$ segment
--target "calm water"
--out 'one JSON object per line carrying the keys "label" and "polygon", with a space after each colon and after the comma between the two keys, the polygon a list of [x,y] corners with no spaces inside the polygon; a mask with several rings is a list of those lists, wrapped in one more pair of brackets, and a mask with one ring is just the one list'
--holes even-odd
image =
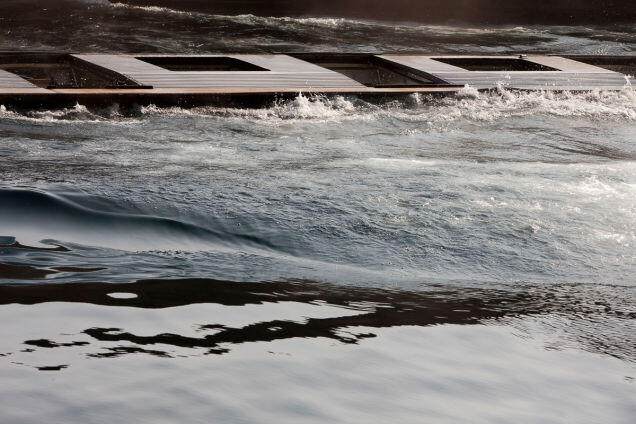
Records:
{"label": "calm water", "polygon": [[[376,105],[353,98],[299,97],[261,109],[156,108],[89,110],[81,105],[64,110],[14,111],[0,106],[0,396],[1,422],[211,422],[418,422],[628,423],[636,413],[636,92],[628,87],[617,93],[558,94],[498,92],[480,95],[468,89],[450,98],[411,97]],[[52,10],[36,2],[8,0],[0,4],[0,49],[147,52],[182,52],[323,50],[336,51],[535,52],[634,55],[636,27],[468,27],[328,19],[209,15],[169,9],[133,7],[101,1],[62,1]]]}

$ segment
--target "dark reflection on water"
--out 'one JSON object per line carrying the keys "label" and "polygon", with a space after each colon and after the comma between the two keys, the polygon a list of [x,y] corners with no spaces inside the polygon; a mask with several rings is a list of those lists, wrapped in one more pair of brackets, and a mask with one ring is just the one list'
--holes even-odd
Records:
{"label": "dark reflection on water", "polygon": [[46,277],[47,275],[57,273],[51,270],[39,269],[35,267],[23,265],[0,264],[0,274],[1,278],[10,279],[34,279]]}
{"label": "dark reflection on water", "polygon": [[41,339],[37,340],[28,340],[24,342],[24,344],[34,346],[45,348],[67,347],[78,346],[83,346],[89,344],[88,342],[78,341],[67,343],[56,343],[52,341],[45,339]]}
{"label": "dark reflection on water", "polygon": [[37,367],[38,370],[43,371],[59,371],[68,367],[68,365],[59,365],[55,366],[47,366]]}
{"label": "dark reflection on water", "polygon": [[[114,342],[127,344],[102,347],[100,351],[86,352],[87,357],[106,358],[136,353],[142,353],[162,357],[174,357],[169,351],[149,347],[156,346],[204,349],[206,354],[222,354],[230,352],[233,346],[244,343],[263,342],[297,338],[325,338],[352,345],[376,335],[368,330],[401,326],[427,326],[443,324],[480,324],[491,320],[514,319],[532,316],[559,316],[584,322],[591,332],[575,332],[573,337],[587,349],[628,360],[635,360],[633,338],[626,329],[636,316],[628,298],[621,303],[621,290],[615,288],[609,293],[578,286],[555,286],[548,288],[529,286],[515,289],[494,289],[455,288],[432,284],[424,290],[414,291],[335,285],[310,281],[234,282],[209,279],[176,279],[172,280],[142,280],[132,283],[77,283],[0,286],[0,305],[15,303],[29,305],[51,302],[68,302],[121,307],[154,309],[171,308],[197,304],[213,304],[238,307],[249,305],[278,304],[278,310],[285,310],[287,302],[340,308],[342,316],[320,317],[297,317],[293,319],[269,319],[235,327],[217,323],[196,324],[196,332],[213,332],[200,337],[161,332],[150,335],[139,335],[122,328],[93,326],[82,331],[95,342]],[[86,346],[91,343],[84,341],[57,342],[48,339],[36,339],[23,342],[30,347],[51,348]],[[604,333],[599,326],[612,325],[612,329]],[[553,324],[559,326],[558,320],[551,320]]]}

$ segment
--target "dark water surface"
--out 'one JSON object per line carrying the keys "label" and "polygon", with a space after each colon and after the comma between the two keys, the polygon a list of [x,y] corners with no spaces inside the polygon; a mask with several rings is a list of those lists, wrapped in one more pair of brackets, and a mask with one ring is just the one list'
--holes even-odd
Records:
{"label": "dark water surface", "polygon": [[[411,97],[376,105],[354,98],[298,98],[258,109],[144,107],[124,113],[117,108],[16,111],[0,106],[0,407],[1,423],[64,422],[403,422],[629,423],[636,413],[636,277],[636,93],[628,86],[618,93],[477,93],[469,88],[450,98]],[[575,27],[470,27],[333,19],[211,15],[171,9],[133,7],[101,1],[60,1],[53,10],[35,2],[10,0],[0,3],[0,50],[32,50],[185,52],[314,50],[348,51],[524,52],[634,54],[635,26]]]}
{"label": "dark water surface", "polygon": [[80,52],[161,52],[192,53],[215,52],[337,51],[351,52],[402,51],[494,53],[544,52],[554,54],[633,54],[636,38],[635,23],[600,26],[539,26],[500,25],[488,27],[400,22],[396,23],[337,18],[299,17],[271,17],[248,14],[233,15],[215,14],[153,6],[136,6],[123,2],[111,2],[107,0],[3,0],[0,4],[0,49],[60,50]]}

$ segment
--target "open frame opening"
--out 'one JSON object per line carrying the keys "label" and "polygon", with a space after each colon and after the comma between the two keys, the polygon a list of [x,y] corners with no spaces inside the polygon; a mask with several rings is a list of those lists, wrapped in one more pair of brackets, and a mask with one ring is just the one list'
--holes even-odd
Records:
{"label": "open frame opening", "polygon": [[342,74],[368,87],[383,88],[419,87],[440,85],[440,81],[435,81],[423,74],[417,73],[409,68],[387,60],[371,55],[339,54],[293,54],[294,57]]}
{"label": "open frame opening", "polygon": [[462,68],[469,71],[555,71],[560,71],[557,69],[529,61],[522,58],[433,58],[433,60]]}
{"label": "open frame opening", "polygon": [[192,71],[199,72],[224,72],[247,71],[267,71],[269,70],[242,60],[230,57],[208,56],[163,56],[145,57],[136,57],[136,59],[149,63],[167,70],[178,72]]}
{"label": "open frame opening", "polygon": [[612,71],[621,73],[627,75],[636,76],[636,56],[564,56],[574,60],[591,65],[600,67]]}
{"label": "open frame opening", "polygon": [[23,54],[18,53],[0,55],[0,68],[16,75],[39,87],[50,89],[77,88],[141,88],[140,84],[120,74],[76,58],[68,54]]}

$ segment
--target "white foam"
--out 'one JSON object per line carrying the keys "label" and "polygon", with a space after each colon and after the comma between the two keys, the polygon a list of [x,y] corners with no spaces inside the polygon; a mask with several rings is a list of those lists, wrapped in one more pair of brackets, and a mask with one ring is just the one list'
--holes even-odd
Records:
{"label": "white foam", "polygon": [[[607,121],[636,121],[636,92],[630,85],[619,91],[595,91],[584,93],[543,91],[525,92],[515,92],[500,86],[495,92],[480,92],[467,85],[455,95],[437,99],[415,94],[407,97],[403,100],[380,105],[369,103],[353,97],[335,96],[309,96],[301,93],[291,100],[276,102],[273,106],[264,108],[246,108],[208,107],[184,108],[177,107],[161,108],[152,105],[139,108],[142,116],[188,117],[198,117],[256,122],[268,126],[278,126],[300,121],[319,123],[368,122],[380,119],[394,119],[419,127],[406,129],[400,134],[415,135],[432,126],[444,126],[459,120],[491,122],[512,117],[547,115],[563,117],[581,117]],[[0,118],[26,120],[45,123],[64,122],[98,123],[102,122],[129,125],[141,123],[138,118],[122,117],[117,106],[104,111],[91,111],[79,103],[70,108],[19,113],[0,105]]]}
{"label": "white foam", "polygon": [[[484,28],[465,26],[438,25],[424,24],[413,22],[386,22],[367,19],[360,19],[325,17],[260,16],[252,14],[222,15],[188,11],[156,6],[139,6],[119,2],[113,3],[106,1],[107,5],[115,8],[141,11],[146,13],[185,16],[202,19],[219,20],[226,20],[244,24],[274,27],[278,28],[282,26],[324,28],[328,29],[363,28],[373,27],[392,32],[429,33],[437,36],[441,35],[470,34],[478,35],[487,34],[546,34],[549,30],[537,28],[528,28],[517,26],[496,26]],[[94,0],[101,4],[103,0]]]}
{"label": "white foam", "polygon": [[4,105],[0,105],[0,119],[9,119],[33,122],[36,123],[103,123],[123,125],[134,125],[141,122],[130,118],[124,118],[120,112],[118,105],[114,104],[109,108],[101,110],[98,112],[89,110],[86,106],[77,103],[74,107],[69,108],[42,110],[35,110],[27,111],[22,113],[7,109]]}
{"label": "white foam", "polygon": [[200,116],[257,121],[263,125],[274,126],[300,120],[322,122],[370,121],[382,117],[398,119],[405,122],[428,124],[449,123],[461,119],[489,122],[504,118],[540,115],[550,115],[566,117],[584,117],[605,120],[636,121],[636,95],[631,87],[617,92],[596,91],[587,93],[557,93],[548,91],[526,92],[514,92],[501,87],[494,93],[478,93],[473,87],[465,87],[457,95],[437,100],[423,98],[419,95],[410,96],[405,102],[396,102],[380,106],[345,97],[307,96],[300,94],[293,100],[281,102],[269,108],[252,109],[203,107],[190,109],[174,108],[159,108],[152,106],[142,108],[142,114],[149,115],[178,116]]}
{"label": "white foam", "polygon": [[388,170],[406,170],[411,171],[416,169],[432,167],[440,164],[440,161],[399,158],[381,158],[373,157],[357,162],[363,165],[374,168]]}
{"label": "white foam", "polygon": [[468,84],[464,84],[466,85],[458,91],[457,95],[458,97],[475,98],[479,97],[479,92],[476,88],[472,87]]}
{"label": "white foam", "polygon": [[636,96],[633,89],[629,88],[618,92],[608,92],[596,91],[588,93],[576,93],[568,92],[558,93],[550,91],[520,92],[513,92],[500,86],[496,93],[488,93],[476,96],[466,96],[467,93],[474,94],[465,88],[457,97],[443,100],[438,107],[431,108],[433,120],[452,120],[463,118],[479,121],[493,121],[497,119],[515,116],[524,116],[542,114],[570,117],[590,117],[602,119],[636,120]]}
{"label": "white foam", "polygon": [[161,14],[174,15],[194,17],[197,16],[207,16],[203,14],[178,10],[165,7],[151,6],[141,6],[131,5],[123,3],[108,3],[111,7],[122,9],[136,10],[150,13]]}
{"label": "white foam", "polygon": [[365,119],[364,109],[357,108],[351,101],[341,96],[337,96],[332,98],[324,96],[307,96],[300,94],[292,100],[280,102],[269,108],[248,109],[215,107],[200,107],[189,109],[185,109],[177,107],[167,108],[159,108],[154,105],[147,106],[141,108],[141,114],[146,115],[177,116],[196,116],[257,121],[265,125],[278,125],[292,121],[305,120],[320,122],[331,122],[355,119]]}

